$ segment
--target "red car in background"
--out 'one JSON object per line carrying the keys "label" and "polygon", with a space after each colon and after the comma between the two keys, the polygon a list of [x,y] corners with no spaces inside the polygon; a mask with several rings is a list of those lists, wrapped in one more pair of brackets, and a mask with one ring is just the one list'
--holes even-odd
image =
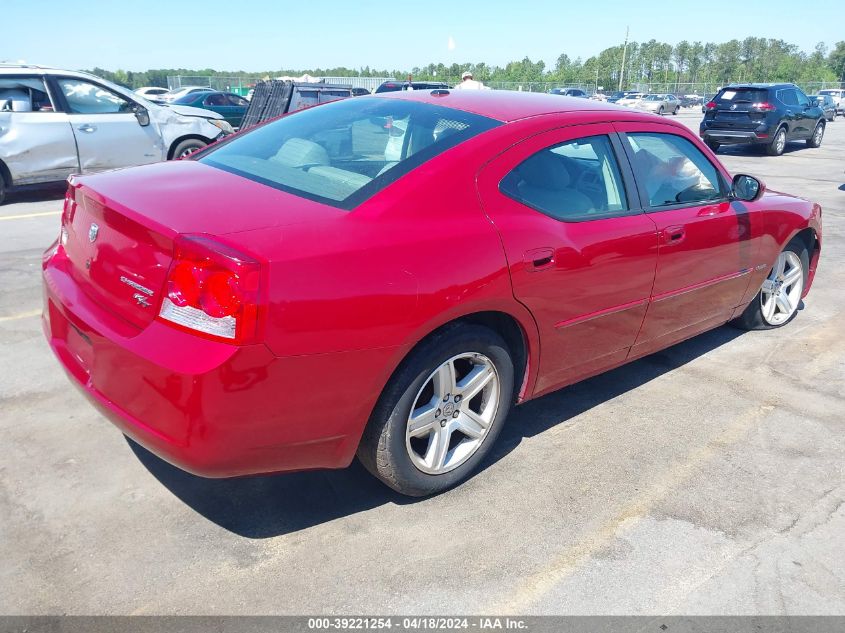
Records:
{"label": "red car in background", "polygon": [[644,113],[588,100],[512,92],[432,90],[365,97],[317,106],[238,135],[184,160],[70,179],[59,240],[44,254],[44,334],[75,385],[124,433],[163,458],[195,474],[216,477],[347,466],[356,454],[372,473],[401,493],[418,496],[439,492],[467,478],[490,449],[513,405],[646,355],[732,320],[749,329],[779,327],[792,319],[813,281],[822,241],[820,206],[770,190],[749,175],[731,177],[709,149],[685,127]]}

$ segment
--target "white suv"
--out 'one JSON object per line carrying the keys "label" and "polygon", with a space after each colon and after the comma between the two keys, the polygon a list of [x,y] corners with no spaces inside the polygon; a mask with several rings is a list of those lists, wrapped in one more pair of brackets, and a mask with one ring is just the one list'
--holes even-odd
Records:
{"label": "white suv", "polygon": [[0,205],[7,190],[22,186],[63,180],[73,173],[85,173],[149,163],[185,156],[234,131],[219,113],[187,106],[155,104],[126,89],[87,73],[21,65],[0,65]]}
{"label": "white suv", "polygon": [[829,95],[833,98],[835,106],[835,113],[845,115],[845,89],[823,89],[818,91],[818,95]]}

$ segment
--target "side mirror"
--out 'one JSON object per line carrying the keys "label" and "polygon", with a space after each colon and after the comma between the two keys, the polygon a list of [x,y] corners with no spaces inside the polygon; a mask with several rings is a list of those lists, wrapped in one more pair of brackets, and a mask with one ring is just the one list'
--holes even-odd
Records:
{"label": "side mirror", "polygon": [[139,105],[134,109],[134,114],[140,126],[144,127],[150,125],[149,111],[145,108]]}
{"label": "side mirror", "polygon": [[765,190],[765,186],[762,181],[749,175],[739,174],[733,178],[731,194],[733,199],[749,202],[755,201],[761,197]]}

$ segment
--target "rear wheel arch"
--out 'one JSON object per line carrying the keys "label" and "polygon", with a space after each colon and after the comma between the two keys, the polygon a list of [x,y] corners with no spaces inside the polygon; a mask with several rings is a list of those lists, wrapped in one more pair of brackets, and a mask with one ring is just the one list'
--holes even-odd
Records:
{"label": "rear wheel arch", "polygon": [[0,160],[0,204],[3,204],[7,191],[12,187],[12,179],[11,174],[8,168],[2,160]]}
{"label": "rear wheel arch", "polygon": [[0,179],[2,179],[7,189],[12,188],[12,176],[10,171],[8,167],[3,160],[0,160]]}
{"label": "rear wheel arch", "polygon": [[529,397],[527,379],[533,368],[538,366],[539,354],[535,341],[539,341],[538,336],[530,337],[527,327],[536,327],[533,322],[526,324],[512,314],[501,310],[481,310],[456,317],[429,330],[407,349],[392,369],[383,386],[376,407],[396,375],[400,372],[417,350],[432,339],[441,335],[446,331],[465,325],[478,325],[486,327],[502,337],[510,351],[514,367],[514,393],[517,400]]}

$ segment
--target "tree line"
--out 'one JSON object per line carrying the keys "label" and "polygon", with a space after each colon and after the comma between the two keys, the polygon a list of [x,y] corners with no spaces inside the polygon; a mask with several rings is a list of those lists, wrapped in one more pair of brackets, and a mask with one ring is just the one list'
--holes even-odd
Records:
{"label": "tree line", "polygon": [[[810,54],[781,39],[749,37],[741,41],[736,39],[721,43],[680,41],[675,45],[654,40],[626,43],[624,73],[621,78],[623,88],[641,83],[682,84],[686,83],[775,82],[845,81],[845,41],[840,41],[831,49],[819,42]],[[619,86],[624,43],[604,49],[595,57],[571,59],[565,52],[558,57],[553,67],[547,68],[545,62],[528,58],[510,62],[503,66],[474,63],[430,64],[409,69],[375,69],[368,66],[356,69],[346,67],[301,69],[284,69],[264,72],[218,71],[214,69],[155,69],[139,72],[93,68],[92,73],[130,88],[145,86],[167,86],[167,77],[178,75],[196,77],[239,77],[248,81],[287,75],[387,77],[404,78],[409,75],[421,80],[457,81],[463,71],[470,70],[476,79],[486,82],[535,82],[598,85],[610,90]]]}

